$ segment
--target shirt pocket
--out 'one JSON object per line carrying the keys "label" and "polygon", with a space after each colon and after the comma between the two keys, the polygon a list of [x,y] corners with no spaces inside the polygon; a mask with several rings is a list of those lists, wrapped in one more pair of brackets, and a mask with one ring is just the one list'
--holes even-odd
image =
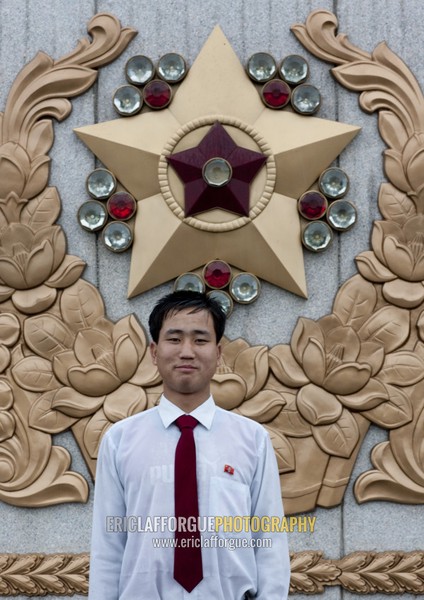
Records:
{"label": "shirt pocket", "polygon": [[251,582],[256,580],[256,566],[254,552],[251,543],[251,534],[249,525],[251,508],[250,489],[248,485],[230,478],[214,476],[210,478],[209,497],[209,514],[215,518],[216,534],[219,539],[219,545],[216,551],[217,571],[222,576],[233,580],[233,585],[240,589],[247,589]]}
{"label": "shirt pocket", "polygon": [[228,517],[245,517],[250,515],[251,503],[249,486],[241,482],[222,477],[213,476],[210,478],[209,497],[209,515],[213,516]]}

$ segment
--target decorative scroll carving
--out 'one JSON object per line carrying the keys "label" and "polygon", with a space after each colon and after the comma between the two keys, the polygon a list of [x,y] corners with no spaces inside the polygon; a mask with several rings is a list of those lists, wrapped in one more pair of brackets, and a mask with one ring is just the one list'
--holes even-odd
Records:
{"label": "decorative scroll carving", "polygon": [[38,554],[0,554],[0,595],[9,597],[24,594],[28,596],[42,596],[50,594],[69,596],[77,593],[87,595],[88,588],[89,554],[56,554],[52,555]]}
{"label": "decorative scroll carving", "polygon": [[[424,553],[393,551],[379,553],[375,552],[358,551],[339,559],[326,559],[320,551],[291,552],[291,572],[290,593],[317,594],[323,593],[326,587],[339,585],[351,592],[365,594],[381,592],[391,594],[411,593],[416,594],[424,594]],[[88,588],[89,555],[85,553],[76,555],[70,554],[0,554],[0,596],[14,596],[22,593],[28,596],[39,596],[50,594],[69,596],[75,594],[87,595]]]}
{"label": "decorative scroll carving", "polygon": [[[75,422],[71,408],[73,397],[63,385],[67,375],[58,357],[73,349],[78,327],[87,327],[100,313],[103,305],[97,290],[79,280],[85,265],[81,259],[66,254],[66,239],[61,227],[54,224],[60,212],[60,199],[55,188],[46,187],[49,173],[49,151],[53,142],[52,116],[60,121],[67,117],[72,107],[68,98],[86,91],[95,81],[97,74],[94,68],[106,64],[121,53],[135,34],[134,30],[120,27],[119,21],[111,15],[99,14],[90,21],[89,28],[93,40],[82,40],[74,52],[56,62],[41,51],[21,72],[10,91],[4,114],[0,115],[0,270],[0,500],[20,506],[41,506],[70,501],[86,501],[89,487],[81,475],[69,471],[70,457],[65,449],[52,445],[51,433],[63,430]],[[114,342],[125,350],[130,338],[125,324],[108,327]],[[48,412],[53,402],[67,408],[67,412]],[[80,408],[84,415],[89,414],[93,404],[87,401]],[[52,368],[53,363],[61,365],[59,380]],[[74,372],[81,366],[76,356],[74,366]],[[91,291],[90,306],[83,306]],[[62,315],[69,322],[61,323],[57,318]],[[75,289],[80,295],[75,300]],[[55,394],[62,385],[61,394]]]}
{"label": "decorative scroll carving", "polygon": [[[424,412],[422,377],[420,373],[423,356],[424,260],[424,136],[424,98],[417,82],[404,63],[383,43],[379,44],[372,54],[366,54],[349,44],[345,36],[335,35],[337,21],[333,14],[324,11],[316,11],[309,16],[306,25],[296,25],[292,29],[300,41],[316,56],[340,65],[331,70],[337,80],[347,88],[361,93],[360,106],[367,112],[379,111],[379,130],[389,149],[384,152],[384,163],[386,174],[390,182],[381,184],[378,204],[384,220],[375,222],[371,242],[372,250],[360,254],[356,259],[360,276],[356,278],[358,290],[373,289],[377,298],[376,310],[402,311],[410,326],[408,333],[398,323],[392,333],[396,340],[397,350],[377,376],[387,390],[396,387],[395,397],[381,405],[390,423],[373,419],[379,407],[363,412],[366,417],[391,430],[389,442],[378,444],[371,453],[375,470],[360,475],[355,486],[355,495],[359,501],[382,499],[410,503],[422,503],[424,499],[424,468],[421,431]],[[395,381],[394,372],[403,373],[403,384]],[[344,285],[337,296],[342,299],[346,294]],[[399,386],[410,386],[399,395]],[[396,411],[401,420],[393,417]]]}
{"label": "decorative scroll carving", "polygon": [[339,585],[348,591],[364,594],[371,594],[379,592],[394,594],[410,593],[421,594],[424,590],[424,553],[419,551],[409,553],[394,551],[380,552],[382,553],[361,551],[355,552],[338,560],[324,559],[320,551],[307,551],[291,555],[291,592],[315,594],[324,592],[324,586],[330,586]]}

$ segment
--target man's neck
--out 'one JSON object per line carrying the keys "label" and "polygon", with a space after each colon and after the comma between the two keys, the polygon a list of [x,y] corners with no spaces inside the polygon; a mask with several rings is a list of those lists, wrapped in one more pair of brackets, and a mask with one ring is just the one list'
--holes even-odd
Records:
{"label": "man's neck", "polygon": [[192,412],[201,405],[208,400],[210,396],[209,394],[205,397],[196,398],[191,395],[186,395],[180,394],[176,395],[171,393],[167,393],[164,389],[164,394],[167,400],[168,400],[179,408],[187,414]]}

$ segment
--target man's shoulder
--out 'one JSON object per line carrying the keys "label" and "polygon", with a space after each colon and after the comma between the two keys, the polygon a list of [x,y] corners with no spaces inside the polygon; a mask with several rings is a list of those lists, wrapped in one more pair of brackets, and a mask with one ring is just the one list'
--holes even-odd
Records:
{"label": "man's shoulder", "polygon": [[148,426],[149,421],[158,417],[158,405],[125,418],[113,424],[106,433],[107,437],[117,438],[121,437],[124,432],[126,434],[134,429],[138,429],[143,426]]}
{"label": "man's shoulder", "polygon": [[268,434],[267,430],[259,423],[249,418],[242,415],[222,408],[218,406],[216,408],[218,418],[222,420],[224,423],[228,423],[228,426],[240,428],[245,429],[250,432],[259,435],[267,436]]}

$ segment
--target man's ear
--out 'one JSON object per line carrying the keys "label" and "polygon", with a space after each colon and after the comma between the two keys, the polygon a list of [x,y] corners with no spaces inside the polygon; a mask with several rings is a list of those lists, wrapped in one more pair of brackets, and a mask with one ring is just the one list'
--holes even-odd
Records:
{"label": "man's ear", "polygon": [[222,351],[222,347],[220,343],[217,346],[217,360],[219,361],[220,357],[221,359]]}
{"label": "man's ear", "polygon": [[157,345],[156,343],[152,341],[150,344],[150,351],[152,359],[154,365],[157,365]]}

